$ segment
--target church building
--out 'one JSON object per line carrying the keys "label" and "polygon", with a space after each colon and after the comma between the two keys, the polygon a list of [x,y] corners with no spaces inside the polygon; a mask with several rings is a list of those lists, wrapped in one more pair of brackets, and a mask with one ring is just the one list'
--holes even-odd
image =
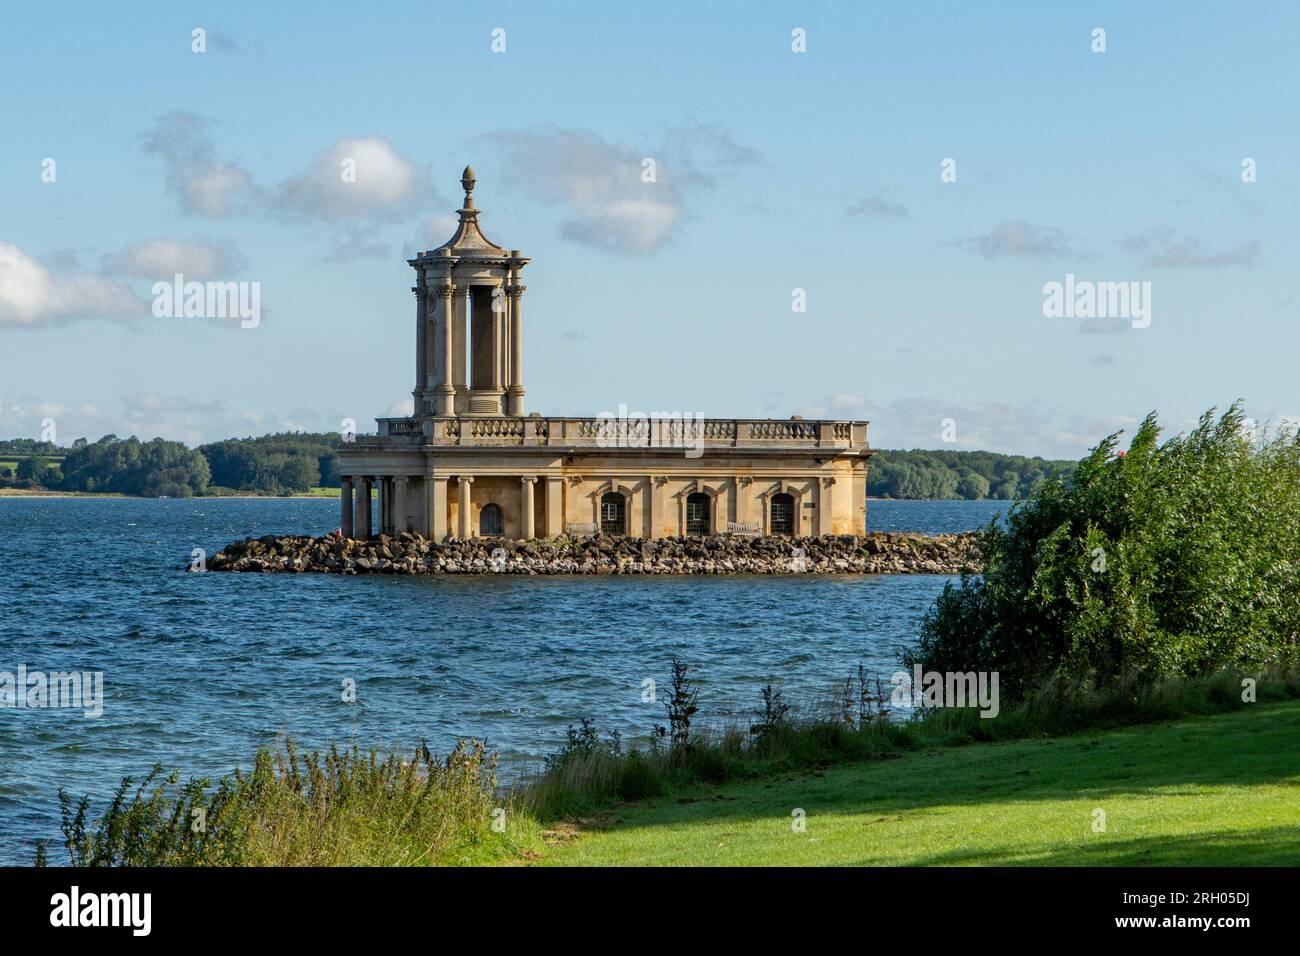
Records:
{"label": "church building", "polygon": [[479,536],[521,539],[600,532],[649,538],[730,533],[792,535],[865,534],[868,459],[867,422],[840,420],[713,419],[691,414],[606,412],[590,418],[550,417],[526,413],[523,380],[522,272],[530,259],[487,240],[480,228],[473,169],[466,167],[461,182],[466,194],[455,234],[444,245],[408,260],[416,275],[414,414],[408,418],[378,418],[377,436],[357,436],[340,450],[342,532],[350,538],[413,531],[438,541]]}

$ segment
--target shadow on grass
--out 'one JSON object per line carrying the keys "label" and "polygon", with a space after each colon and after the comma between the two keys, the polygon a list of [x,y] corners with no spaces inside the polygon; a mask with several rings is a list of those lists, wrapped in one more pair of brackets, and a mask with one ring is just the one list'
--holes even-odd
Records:
{"label": "shadow on grass", "polygon": [[[1279,826],[1263,829],[1140,837],[1123,840],[1101,837],[1094,842],[1082,843],[1037,854],[1003,853],[988,850],[956,851],[919,858],[912,863],[919,866],[1002,865],[1037,866],[1118,866],[1122,867],[1185,866],[1191,861],[1212,860],[1215,865],[1244,866],[1293,866],[1300,862],[1300,826]],[[876,860],[866,857],[861,865],[872,865]]]}
{"label": "shadow on grass", "polygon": [[[1226,786],[1274,785],[1300,781],[1300,704],[1287,703],[1208,717],[1074,736],[925,750],[890,760],[840,765],[824,770],[714,787],[691,787],[664,799],[620,808],[616,815],[635,827],[743,822],[766,818],[788,820],[793,805],[805,808],[809,816],[820,813],[849,813],[872,817],[895,816],[941,808],[961,808],[1031,801],[1070,800],[1102,803],[1113,797],[1157,799]],[[1189,854],[1202,855],[1220,844],[1242,863],[1300,862],[1300,828],[1282,828],[1132,840],[1117,851],[1115,839],[1052,852],[1029,860],[1007,851],[1005,862],[1051,865],[1099,863],[1132,864],[1187,863]],[[916,862],[937,864],[997,863],[998,851],[950,852]]]}

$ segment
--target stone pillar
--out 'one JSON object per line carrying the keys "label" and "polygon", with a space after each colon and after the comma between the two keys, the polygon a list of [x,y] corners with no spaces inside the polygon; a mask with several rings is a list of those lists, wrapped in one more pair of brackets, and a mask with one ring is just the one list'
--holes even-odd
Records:
{"label": "stone pillar", "polygon": [[385,476],[377,476],[376,481],[377,515],[376,527],[379,534],[386,534],[388,530],[388,516],[387,511],[388,497],[387,492],[389,479]]}
{"label": "stone pillar", "polygon": [[545,481],[545,517],[544,528],[546,537],[555,537],[563,533],[565,524],[563,509],[563,477],[546,476]]}
{"label": "stone pillar", "polygon": [[444,541],[448,533],[448,478],[429,475],[425,478],[428,516],[426,534],[431,539],[438,542]]}
{"label": "stone pillar", "polygon": [[404,475],[393,477],[393,504],[392,525],[394,534],[399,534],[407,530],[407,503],[408,477]]}
{"label": "stone pillar", "polygon": [[532,476],[521,478],[521,517],[520,538],[527,540],[535,537],[535,507],[534,488],[537,478]]}
{"label": "stone pillar", "polygon": [[663,534],[664,512],[664,488],[667,482],[666,476],[649,476],[648,481],[650,500],[650,520],[651,526],[645,536],[651,538],[656,538]]}
{"label": "stone pillar", "polygon": [[341,493],[340,497],[341,507],[341,517],[340,526],[342,534],[345,538],[351,538],[353,534],[353,495],[352,478],[344,475],[341,479]]}
{"label": "stone pillar", "polygon": [[416,299],[416,384],[413,392],[414,402],[414,414],[417,418],[424,413],[425,394],[428,382],[428,354],[426,306],[426,291],[424,285],[423,272],[417,273],[419,284],[412,289]]}
{"label": "stone pillar", "polygon": [[522,385],[522,331],[521,298],[526,286],[515,284],[506,288],[509,299],[509,308],[508,312],[509,330],[508,338],[510,350],[508,383],[507,388],[507,414],[514,416],[525,416],[525,391]]}
{"label": "stone pillar", "polygon": [[450,416],[455,414],[456,385],[455,381],[456,357],[455,353],[457,337],[454,333],[454,326],[457,318],[454,306],[456,289],[450,279],[444,279],[442,284],[436,290],[440,307],[440,314],[438,320],[439,346],[442,362],[437,389],[435,411],[437,415]]}
{"label": "stone pillar", "polygon": [[473,536],[473,531],[471,523],[472,514],[471,507],[471,486],[473,481],[473,477],[458,477],[458,539],[467,540]]}
{"label": "stone pillar", "polygon": [[371,537],[371,478],[367,476],[361,476],[358,480],[357,492],[354,503],[354,527],[355,535],[363,540]]}
{"label": "stone pillar", "polygon": [[734,500],[734,521],[739,525],[746,522],[748,510],[746,497],[742,491],[742,480],[739,475],[733,478]]}
{"label": "stone pillar", "polygon": [[835,477],[821,477],[819,484],[819,499],[817,503],[818,517],[818,534],[824,536],[833,534],[833,490],[835,483]]}
{"label": "stone pillar", "polygon": [[454,413],[461,413],[467,409],[469,401],[469,379],[467,369],[470,342],[469,321],[468,287],[451,284],[449,290],[448,307],[447,311],[450,324],[450,381],[454,391]]}

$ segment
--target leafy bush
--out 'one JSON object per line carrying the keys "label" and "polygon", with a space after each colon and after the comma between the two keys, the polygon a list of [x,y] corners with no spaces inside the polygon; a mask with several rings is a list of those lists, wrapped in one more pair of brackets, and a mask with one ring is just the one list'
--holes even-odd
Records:
{"label": "leafy bush", "polygon": [[1161,443],[1154,413],[1140,425],[1127,452],[1117,451],[1117,434],[1107,438],[1080,462],[1072,477],[1050,479],[1028,500],[1013,509],[1004,527],[989,527],[981,546],[987,562],[983,577],[964,577],[959,587],[948,585],[924,620],[919,647],[906,661],[934,671],[999,671],[1002,691],[1017,698],[1053,678],[1102,684],[1126,674],[1137,679],[1203,675],[1228,666],[1260,667],[1295,647],[1300,622],[1300,442],[1292,432],[1253,440],[1237,404],[1216,422],[1208,411],[1194,430]]}

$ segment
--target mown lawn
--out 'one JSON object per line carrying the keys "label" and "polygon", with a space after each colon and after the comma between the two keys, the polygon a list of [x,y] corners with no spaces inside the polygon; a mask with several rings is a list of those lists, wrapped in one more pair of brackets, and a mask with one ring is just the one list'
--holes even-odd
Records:
{"label": "mown lawn", "polygon": [[[1254,705],[1236,713],[1060,738],[928,750],[894,759],[834,767],[818,772],[687,791],[664,799],[618,808],[581,826],[575,838],[562,837],[538,862],[552,865],[1300,865],[1300,702]],[[795,809],[806,813],[804,833],[793,828]],[[1097,809],[1104,811],[1104,832],[1093,832]]]}

